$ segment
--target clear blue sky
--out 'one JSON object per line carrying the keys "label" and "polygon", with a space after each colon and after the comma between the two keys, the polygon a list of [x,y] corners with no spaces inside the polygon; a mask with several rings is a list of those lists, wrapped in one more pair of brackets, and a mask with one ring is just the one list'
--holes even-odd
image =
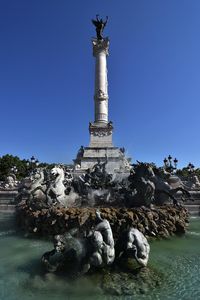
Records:
{"label": "clear blue sky", "polygon": [[114,145],[126,148],[128,156],[141,161],[155,161],[159,166],[166,155],[176,156],[180,162],[179,166],[184,166],[190,161],[196,166],[200,166],[200,0],[174,0],[91,0],[0,0],[0,146],[0,156],[9,153],[26,159],[34,154],[40,161],[69,163],[75,157],[80,145],[88,146],[89,142],[88,123],[94,119],[93,106],[94,80],[94,60],[92,53],[91,37],[95,35],[95,29],[90,21],[97,13],[104,17],[108,14],[109,20],[103,35],[110,37],[110,55],[108,59],[108,67],[110,120],[114,122]]}

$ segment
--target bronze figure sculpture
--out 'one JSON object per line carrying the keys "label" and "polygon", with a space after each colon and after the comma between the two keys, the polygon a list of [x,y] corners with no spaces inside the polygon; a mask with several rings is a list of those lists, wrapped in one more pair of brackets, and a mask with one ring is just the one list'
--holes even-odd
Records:
{"label": "bronze figure sculpture", "polygon": [[107,16],[105,21],[104,22],[102,18],[100,19],[99,20],[99,15],[96,15],[96,20],[92,19],[92,22],[96,28],[97,40],[102,40],[103,38],[102,34],[104,29],[106,25],[108,20],[108,16]]}

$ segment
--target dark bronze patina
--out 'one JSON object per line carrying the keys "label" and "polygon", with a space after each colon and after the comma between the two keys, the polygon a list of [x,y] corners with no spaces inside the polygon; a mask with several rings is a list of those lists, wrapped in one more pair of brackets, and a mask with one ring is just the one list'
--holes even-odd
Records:
{"label": "dark bronze patina", "polygon": [[92,19],[92,22],[96,28],[97,39],[100,40],[104,39],[103,38],[102,34],[104,29],[106,25],[108,20],[108,16],[107,16],[105,21],[104,22],[102,18],[100,19],[99,20],[99,15],[96,15],[96,20]]}

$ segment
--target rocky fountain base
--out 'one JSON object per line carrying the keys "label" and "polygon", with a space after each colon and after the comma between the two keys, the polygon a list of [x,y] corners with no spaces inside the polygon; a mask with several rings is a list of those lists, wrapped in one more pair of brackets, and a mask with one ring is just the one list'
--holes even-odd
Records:
{"label": "rocky fountain base", "polygon": [[[131,227],[135,227],[147,237],[162,238],[167,238],[173,235],[177,235],[185,233],[189,220],[189,215],[187,210],[182,206],[176,207],[172,205],[165,205],[158,207],[158,206],[151,209],[146,207],[130,208],[125,208],[103,207],[99,209],[103,218],[107,219],[110,223],[113,233],[114,238],[117,238],[121,232]],[[53,236],[57,234],[61,234],[73,228],[77,228],[83,232],[91,229],[92,224],[94,224],[96,208],[86,207],[88,208],[68,208],[54,207],[46,209],[36,210],[31,209],[23,200],[17,207],[17,219],[19,224],[26,232],[43,236]]]}

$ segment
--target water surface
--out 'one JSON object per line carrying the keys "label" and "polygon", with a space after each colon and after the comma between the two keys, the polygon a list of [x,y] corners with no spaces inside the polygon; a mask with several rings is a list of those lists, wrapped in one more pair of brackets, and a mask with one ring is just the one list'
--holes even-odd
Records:
{"label": "water surface", "polygon": [[[156,299],[176,299],[193,300],[200,299],[200,218],[192,219],[187,234],[183,237],[175,237],[169,240],[155,241],[151,243],[151,252],[150,259],[146,276],[149,279],[146,282],[138,276],[138,288],[135,289],[134,296],[130,294],[128,288],[133,282],[130,270],[130,276],[125,274],[119,275],[116,273],[109,273],[105,276],[103,284],[101,274],[94,274],[80,278],[77,280],[70,280],[64,276],[51,274],[45,272],[40,262],[42,254],[48,250],[52,250],[52,244],[48,241],[30,238],[26,238],[20,233],[15,231],[14,216],[10,213],[0,213],[0,300],[26,300],[30,299],[45,300],[57,299],[61,300],[72,299]],[[112,291],[112,280],[114,287],[116,281],[120,292],[124,289],[126,296],[114,296],[111,294],[117,294],[115,288]]]}

